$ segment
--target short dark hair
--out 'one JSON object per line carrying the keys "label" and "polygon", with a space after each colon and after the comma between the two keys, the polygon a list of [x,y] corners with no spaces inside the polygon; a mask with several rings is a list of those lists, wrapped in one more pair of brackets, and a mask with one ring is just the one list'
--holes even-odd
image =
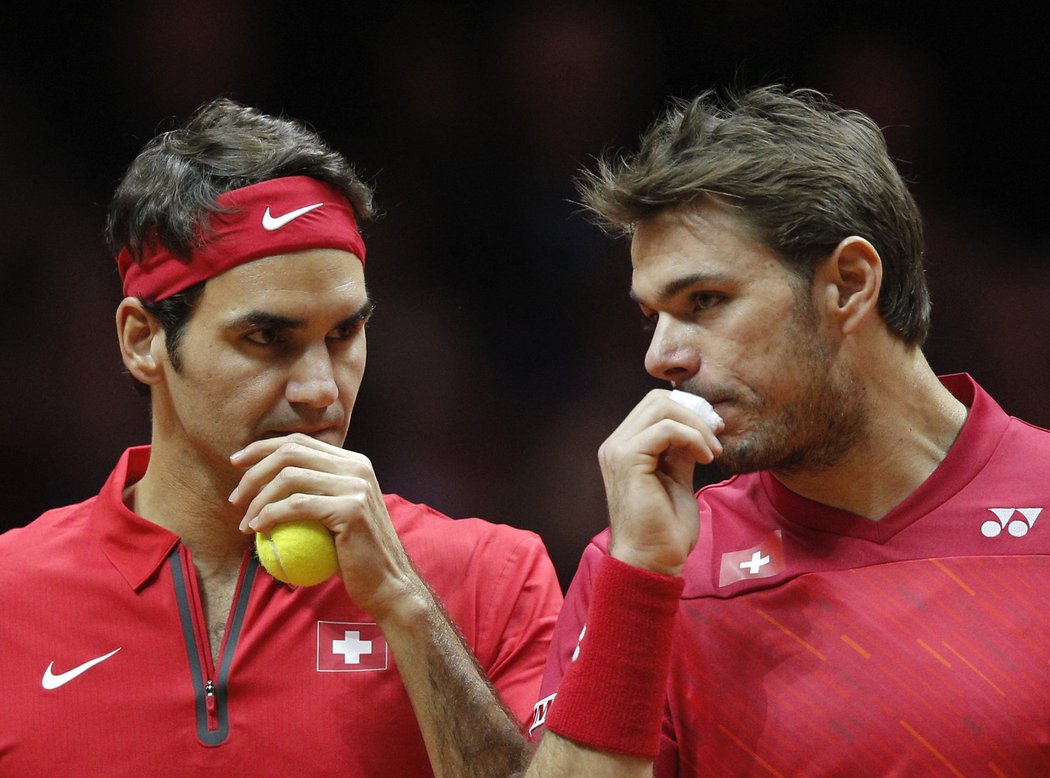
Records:
{"label": "short dark hair", "polygon": [[[224,97],[203,104],[185,123],[152,139],[131,163],[116,190],[107,215],[106,240],[114,255],[126,248],[138,262],[145,240],[156,240],[174,254],[187,257],[201,237],[201,224],[212,214],[220,211],[215,198],[228,191],[285,176],[308,176],[334,185],[346,195],[359,223],[376,217],[371,188],[359,178],[350,162],[301,121],[267,114]],[[173,366],[179,370],[178,346],[182,332],[191,315],[206,281],[163,301],[141,300],[164,329]]]}
{"label": "short dark hair", "polygon": [[714,200],[733,208],[801,279],[811,283],[815,267],[845,238],[855,234],[872,242],[883,261],[884,274],[878,309],[890,331],[907,343],[921,345],[929,333],[931,304],[924,271],[922,219],[916,204],[890,156],[880,128],[865,114],[840,108],[819,92],[772,85],[721,97],[711,89],[691,100],[672,99],[666,113],[643,134],[637,153],[607,156],[599,160],[595,170],[583,172],[577,182],[584,203],[609,232],[631,235],[638,223],[663,211]]}

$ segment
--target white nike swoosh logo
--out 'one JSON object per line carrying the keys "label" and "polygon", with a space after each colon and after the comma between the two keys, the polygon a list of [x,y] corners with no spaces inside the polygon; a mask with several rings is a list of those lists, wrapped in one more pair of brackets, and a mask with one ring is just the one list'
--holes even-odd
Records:
{"label": "white nike swoosh logo", "polygon": [[325,203],[317,203],[312,205],[306,206],[276,217],[272,216],[269,208],[267,208],[262,218],[262,224],[263,228],[269,231],[276,231],[295,219],[317,208],[322,207]]}
{"label": "white nike swoosh logo", "polygon": [[111,657],[121,649],[118,648],[111,652],[88,661],[68,671],[58,674],[52,674],[54,662],[51,662],[45,670],[41,683],[43,688],[47,690],[51,690],[59,688],[77,677],[96,665]]}

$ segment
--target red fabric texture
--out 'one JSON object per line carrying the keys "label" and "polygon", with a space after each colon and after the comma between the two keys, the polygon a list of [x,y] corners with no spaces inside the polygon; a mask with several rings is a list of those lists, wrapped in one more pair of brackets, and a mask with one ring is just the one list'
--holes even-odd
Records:
{"label": "red fabric texture", "polygon": [[[123,490],[142,476],[150,456],[148,447],[129,450],[97,498],[49,512],[28,526],[0,535],[0,592],[4,593],[4,627],[0,631],[3,705],[0,709],[0,775],[147,775],[173,778],[192,775],[397,776],[425,778],[434,774],[397,663],[374,619],[350,600],[339,577],[314,587],[289,587],[259,570],[249,579],[249,559],[241,570],[238,598],[250,582],[239,618],[232,608],[228,624],[240,624],[235,635],[228,630],[217,663],[212,660],[190,552],[177,536],[129,511],[122,501]],[[426,506],[386,494],[387,509],[405,549],[444,607],[514,716],[523,721],[535,699],[561,595],[553,567],[537,535],[473,518],[451,519]],[[206,700],[209,730],[228,727],[210,743],[201,740],[199,687],[213,679],[217,696]],[[47,668],[60,675],[99,657],[106,658],[57,688],[41,685]],[[175,592],[187,590],[192,632],[187,634]],[[178,578],[170,562],[174,552],[182,563]],[[343,670],[334,673],[333,650]]]}
{"label": "red fabric texture", "polygon": [[[1050,516],[1046,490],[1050,479],[1050,433],[1009,417],[969,376],[953,375],[941,379],[970,412],[947,457],[923,484],[878,522],[805,499],[787,490],[768,474],[742,475],[699,492],[701,535],[687,563],[671,654],[660,749],[654,768],[656,778],[702,775],[750,776],[935,775],[1050,775],[1050,667],[1046,652],[1048,629],[1046,594],[1050,589]],[[560,615],[530,736],[537,740],[544,733],[542,710],[556,708],[581,627],[587,622],[598,570],[608,552],[607,530],[586,549]],[[763,550],[775,531],[782,539],[782,558]],[[730,559],[744,575],[731,581],[721,575]]]}
{"label": "red fabric texture", "polygon": [[547,718],[547,727],[561,736],[598,749],[633,756],[653,758],[657,755],[671,646],[679,600],[684,586],[683,579],[642,570],[607,556],[600,563],[585,632],[579,641],[579,655],[566,674]]}

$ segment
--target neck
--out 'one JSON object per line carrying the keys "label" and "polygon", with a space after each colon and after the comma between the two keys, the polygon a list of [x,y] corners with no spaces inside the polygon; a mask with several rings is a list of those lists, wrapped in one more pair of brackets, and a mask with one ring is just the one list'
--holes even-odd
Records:
{"label": "neck", "polygon": [[892,369],[862,371],[861,377],[865,384],[867,435],[836,464],[819,472],[773,473],[787,488],[809,499],[877,521],[905,499],[927,479],[946,456],[966,420],[967,410],[939,381],[918,348],[892,344],[888,349],[894,353],[883,363]]}
{"label": "neck", "polygon": [[190,548],[197,566],[203,570],[212,566],[226,568],[235,558],[238,564],[251,538],[239,532],[238,525],[243,513],[229,503],[227,497],[237,483],[235,474],[223,472],[200,461],[194,452],[178,450],[173,446],[154,442],[146,472],[141,480],[126,490],[125,500],[129,507],[139,515],[179,535],[183,543]]}

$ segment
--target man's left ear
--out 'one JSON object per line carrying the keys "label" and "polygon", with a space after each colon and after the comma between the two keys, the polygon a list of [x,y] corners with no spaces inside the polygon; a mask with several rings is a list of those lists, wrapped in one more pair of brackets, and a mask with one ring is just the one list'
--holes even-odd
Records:
{"label": "man's left ear", "polygon": [[829,315],[836,321],[841,332],[846,335],[856,332],[864,321],[877,312],[877,305],[882,279],[882,263],[878,252],[870,242],[860,236],[851,236],[841,241],[828,258],[816,268],[815,287],[822,290],[824,306]]}
{"label": "man's left ear", "polygon": [[134,378],[145,384],[150,385],[159,383],[163,376],[162,366],[157,357],[157,352],[162,352],[165,344],[164,333],[159,323],[144,307],[138,298],[127,297],[119,305],[116,312],[116,321],[119,344],[123,360],[128,371]]}

